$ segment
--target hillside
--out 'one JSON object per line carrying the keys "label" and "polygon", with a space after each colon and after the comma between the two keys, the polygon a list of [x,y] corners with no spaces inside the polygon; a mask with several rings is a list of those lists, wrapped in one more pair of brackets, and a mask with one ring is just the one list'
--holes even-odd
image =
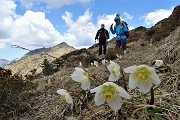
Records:
{"label": "hillside", "polygon": [[[156,68],[156,71],[162,83],[158,86],[154,86],[155,100],[154,105],[149,105],[150,94],[143,94],[136,90],[128,90],[129,94],[134,98],[130,100],[124,100],[121,110],[117,113],[117,120],[176,120],[180,119],[180,78],[180,29],[180,18],[179,16],[180,6],[177,6],[170,17],[159,22],[153,27],[148,29],[141,26],[131,31],[130,37],[127,40],[127,53],[121,58],[116,57],[114,48],[115,46],[115,40],[113,39],[108,42],[108,52],[106,58],[108,60],[112,60],[117,63],[123,68],[125,68],[134,65],[146,64],[152,67],[155,60],[160,59],[164,61],[169,67]],[[31,84],[31,86],[25,89],[27,91],[18,94],[23,95],[23,104],[14,104],[19,103],[19,99],[13,103],[10,107],[19,105],[21,107],[14,109],[8,108],[8,113],[5,118],[29,119],[38,120],[38,119],[57,120],[114,120],[114,113],[107,105],[95,106],[94,101],[94,95],[89,93],[89,91],[83,91],[78,83],[72,80],[70,76],[73,72],[75,67],[79,66],[79,62],[82,62],[82,68],[97,75],[105,82],[109,75],[106,66],[109,65],[109,61],[104,65],[99,61],[99,67],[91,66],[91,62],[97,60],[98,46],[97,44],[87,49],[75,50],[63,55],[54,61],[59,64],[58,71],[51,75],[38,79],[34,79],[30,84],[28,79],[27,81],[27,85]],[[81,97],[79,98],[77,96],[73,97],[74,101],[74,106],[72,110],[70,105],[66,104],[59,96],[56,92],[59,87],[70,91],[74,94],[79,93]],[[101,84],[97,81],[92,83],[91,89]],[[170,26],[174,28],[168,30],[168,34],[164,34],[164,29],[169,29]],[[169,21],[174,21],[174,18],[177,24],[174,26],[174,22],[166,22]],[[119,84],[121,86],[123,86],[121,79]],[[80,99],[80,98],[83,99],[83,104]],[[11,114],[13,110],[15,114]],[[159,30],[163,30],[160,33]]]}
{"label": "hillside", "polygon": [[38,70],[36,72],[36,73],[40,73],[42,71],[42,67],[39,66],[43,63],[44,58],[45,59],[47,59],[51,62],[57,58],[61,56],[74,50],[75,50],[74,48],[70,46],[63,42],[55,46],[48,48],[41,48],[33,50],[29,52],[19,60],[8,65],[4,66],[4,68],[9,69],[10,69],[14,72],[12,73],[26,75],[28,72],[34,69]]}

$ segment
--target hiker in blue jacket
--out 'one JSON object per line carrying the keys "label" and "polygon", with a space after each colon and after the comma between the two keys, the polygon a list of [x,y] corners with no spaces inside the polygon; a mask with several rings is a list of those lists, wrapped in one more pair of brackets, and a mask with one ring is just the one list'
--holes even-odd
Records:
{"label": "hiker in blue jacket", "polygon": [[114,30],[113,28],[113,24],[111,25],[110,30],[112,33],[113,34],[117,33],[116,34],[116,48],[117,56],[121,55],[120,54],[121,48],[123,51],[123,55],[126,51],[126,38],[127,38],[125,34],[126,31],[128,31],[128,29],[124,22],[122,20],[121,22],[120,15],[118,14],[116,14],[116,16],[114,20],[116,23],[114,27]]}

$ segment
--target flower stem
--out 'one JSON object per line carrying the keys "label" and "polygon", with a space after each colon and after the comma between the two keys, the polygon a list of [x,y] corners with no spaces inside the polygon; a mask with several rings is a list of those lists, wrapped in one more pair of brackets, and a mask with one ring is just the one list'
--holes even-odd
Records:
{"label": "flower stem", "polygon": [[154,103],[154,90],[152,86],[151,89],[151,94],[150,105],[153,105]]}
{"label": "flower stem", "polygon": [[95,119],[97,117],[95,112],[92,110],[90,108],[84,101],[82,98],[73,92],[70,92],[70,95],[76,97],[77,97],[77,99],[81,101],[84,106],[95,115]]}
{"label": "flower stem", "polygon": [[96,80],[102,84],[104,83],[100,78],[99,79],[95,73],[92,74],[89,74],[90,78],[91,78]]}
{"label": "flower stem", "polygon": [[125,74],[122,68],[120,71],[122,75],[123,82],[125,90],[127,91],[127,87]]}

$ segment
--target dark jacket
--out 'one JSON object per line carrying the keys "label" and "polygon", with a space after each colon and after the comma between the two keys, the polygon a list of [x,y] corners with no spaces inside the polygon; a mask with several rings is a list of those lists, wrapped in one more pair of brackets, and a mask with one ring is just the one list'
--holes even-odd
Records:
{"label": "dark jacket", "polygon": [[[95,39],[104,40],[109,39],[109,34],[107,30],[103,28],[102,28],[98,30],[96,35],[95,38]],[[106,37],[101,37],[101,36],[105,36]]]}

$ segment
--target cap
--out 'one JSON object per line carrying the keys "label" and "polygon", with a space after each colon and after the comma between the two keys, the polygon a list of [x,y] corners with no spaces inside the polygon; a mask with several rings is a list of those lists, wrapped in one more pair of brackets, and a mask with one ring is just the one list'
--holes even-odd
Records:
{"label": "cap", "polygon": [[116,14],[116,17],[114,19],[115,23],[117,20],[120,20],[120,14]]}

